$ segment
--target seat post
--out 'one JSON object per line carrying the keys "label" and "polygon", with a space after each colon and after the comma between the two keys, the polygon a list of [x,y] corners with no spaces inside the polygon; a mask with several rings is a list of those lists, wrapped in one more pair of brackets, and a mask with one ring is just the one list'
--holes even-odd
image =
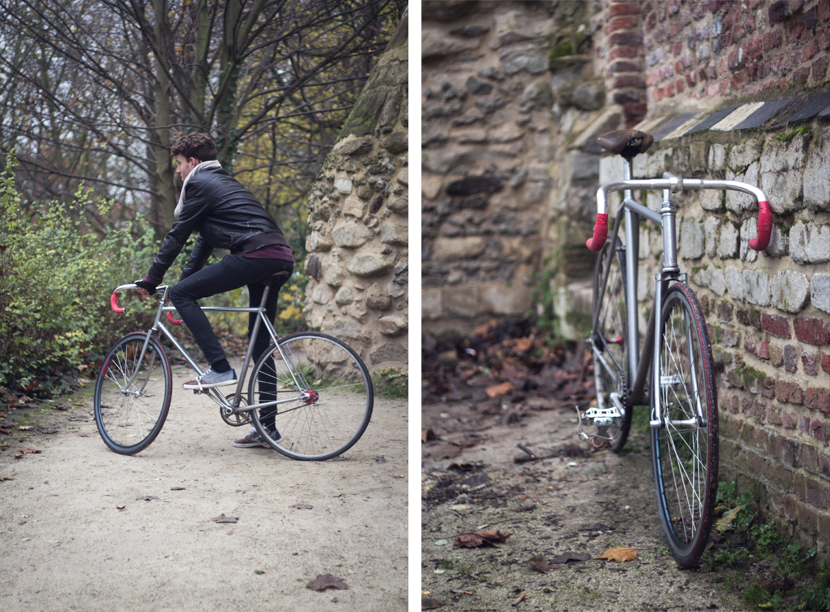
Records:
{"label": "seat post", "polygon": [[[626,269],[626,278],[630,280],[625,284],[626,301],[629,305],[626,315],[626,331],[628,338],[626,345],[629,368],[629,377],[637,373],[639,356],[638,352],[639,342],[637,297],[639,258],[639,229],[640,221],[639,216],[625,205],[625,239],[627,256],[625,261]],[[632,180],[632,167],[631,158],[624,157],[624,180]],[[631,190],[624,190],[624,201],[631,200],[633,195]]]}

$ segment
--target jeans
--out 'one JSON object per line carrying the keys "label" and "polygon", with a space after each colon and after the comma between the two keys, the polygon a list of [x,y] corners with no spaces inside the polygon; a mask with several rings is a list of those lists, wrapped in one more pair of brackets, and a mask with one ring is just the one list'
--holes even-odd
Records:
{"label": "jeans", "polygon": [[[170,300],[193,335],[207,362],[211,365],[227,357],[212,329],[207,317],[196,300],[229,291],[248,285],[251,307],[259,307],[265,287],[260,281],[274,273],[285,271],[289,274],[272,283],[265,309],[269,321],[273,324],[276,314],[279,290],[293,270],[293,262],[279,259],[260,259],[228,254],[221,261],[202,269],[176,284],[169,292]],[[253,346],[253,364],[257,361],[269,346],[271,339],[265,326],[261,325]],[[262,424],[273,429],[273,409],[267,409],[260,412]],[[250,312],[248,332],[249,339],[257,315]],[[263,416],[266,410],[272,414]]]}

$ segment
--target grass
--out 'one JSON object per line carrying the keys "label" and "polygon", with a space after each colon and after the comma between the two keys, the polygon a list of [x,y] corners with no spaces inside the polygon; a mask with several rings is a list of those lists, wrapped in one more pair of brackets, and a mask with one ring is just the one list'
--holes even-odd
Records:
{"label": "grass", "polygon": [[743,506],[725,532],[724,546],[713,547],[703,558],[703,568],[720,574],[727,589],[742,601],[742,605],[752,610],[808,610],[816,612],[830,612],[830,570],[824,560],[816,562],[816,548],[805,549],[799,541],[785,542],[773,523],[765,522],[756,509],[756,502],[748,490],[738,495],[737,482],[720,483],[716,503],[717,508],[724,512]]}

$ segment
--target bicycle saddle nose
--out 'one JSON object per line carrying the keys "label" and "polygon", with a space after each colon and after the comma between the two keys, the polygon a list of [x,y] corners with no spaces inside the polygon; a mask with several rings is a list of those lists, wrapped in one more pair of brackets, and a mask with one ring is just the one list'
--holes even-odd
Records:
{"label": "bicycle saddle nose", "polygon": [[646,152],[654,141],[653,136],[647,133],[637,130],[631,129],[629,130],[620,130],[612,131],[602,135],[597,139],[597,143],[604,149],[614,154],[619,154],[625,158],[630,160],[638,154]]}

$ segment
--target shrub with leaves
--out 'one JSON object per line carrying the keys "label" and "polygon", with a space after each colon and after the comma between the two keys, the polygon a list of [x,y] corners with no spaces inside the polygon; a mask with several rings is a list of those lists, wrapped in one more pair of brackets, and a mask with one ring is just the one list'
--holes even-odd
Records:
{"label": "shrub with leaves", "polygon": [[106,218],[114,203],[92,203],[82,187],[69,207],[55,202],[28,208],[39,211],[32,217],[28,217],[14,184],[15,158],[9,155],[0,178],[0,352],[5,357],[0,364],[0,385],[15,387],[30,393],[50,393],[61,375],[83,367],[104,352],[123,331],[148,327],[146,317],[153,304],[132,305],[126,314],[117,315],[109,308],[109,297],[116,286],[142,278],[156,251],[155,239],[148,225],[139,218],[129,226],[108,227],[102,235],[84,224],[82,212],[96,205],[100,215]]}

